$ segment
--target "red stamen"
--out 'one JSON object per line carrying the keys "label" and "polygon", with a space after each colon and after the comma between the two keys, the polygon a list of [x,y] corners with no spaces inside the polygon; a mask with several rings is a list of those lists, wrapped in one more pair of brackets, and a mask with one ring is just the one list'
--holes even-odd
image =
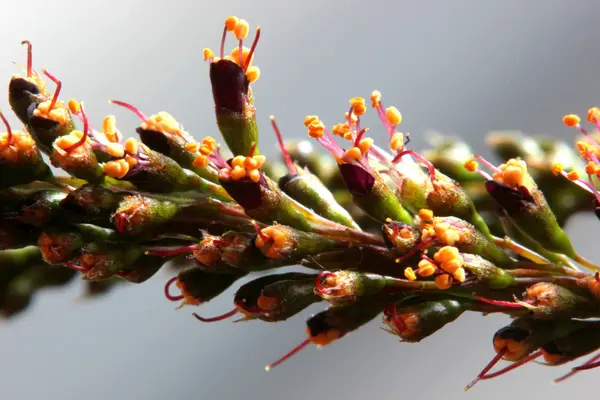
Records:
{"label": "red stamen", "polygon": [[327,288],[323,287],[322,282],[325,279],[331,276],[334,276],[334,273],[329,271],[322,271],[318,276],[316,280],[315,286],[315,290],[317,291],[319,295],[327,295],[330,290],[331,289]]}
{"label": "red stamen", "polygon": [[174,302],[182,300],[184,297],[183,295],[179,295],[173,296],[170,292],[170,287],[173,283],[177,281],[178,277],[179,276],[175,276],[168,280],[164,288],[164,292],[167,299]]}
{"label": "red stamen", "polygon": [[66,260],[63,264],[69,268],[80,272],[86,272],[89,270],[79,265],[77,265],[67,261]]}
{"label": "red stamen", "polygon": [[238,313],[238,309],[236,308],[226,313],[219,316],[209,318],[205,318],[200,316],[196,313],[194,311],[193,315],[195,318],[203,322],[214,322],[223,320],[228,318]]}
{"label": "red stamen", "polygon": [[492,368],[503,358],[505,354],[508,350],[509,349],[505,348],[504,349],[496,354],[496,355],[483,369],[472,382],[467,385],[464,390],[467,391],[470,389],[483,378],[488,371]]}
{"label": "red stamen", "polygon": [[431,258],[426,255],[423,254],[421,257],[422,259],[426,260],[435,265],[436,264],[435,260]]}
{"label": "red stamen", "polygon": [[224,57],[224,53],[225,43],[227,32],[227,26],[225,26],[223,31],[221,43],[220,50],[220,58],[223,59]]}
{"label": "red stamen", "polygon": [[433,243],[433,240],[428,240],[424,241],[421,241],[419,245],[416,246],[402,256],[396,259],[396,263],[400,263],[420,251],[424,250]]}
{"label": "red stamen", "polygon": [[406,329],[406,325],[402,319],[398,316],[396,304],[395,304],[391,306],[390,307],[390,311],[389,309],[391,319],[393,322],[396,331],[401,332],[399,331],[403,331]]}
{"label": "red stamen", "polygon": [[119,106],[123,107],[133,112],[134,113],[140,118],[142,122],[146,122],[148,121],[148,117],[142,112],[137,108],[131,104],[116,100],[109,100],[110,105],[111,104],[115,104]]}
{"label": "red stamen", "polygon": [[251,221],[258,235],[263,241],[267,242],[271,240],[271,239],[269,236],[262,232],[262,230],[258,223],[254,220]]}
{"label": "red stamen", "polygon": [[198,244],[191,244],[193,245],[186,246],[178,249],[168,250],[162,250],[158,249],[150,250],[147,251],[146,254],[152,256],[164,257],[168,257],[177,255],[194,251],[198,248]]}
{"label": "red stamen", "polygon": [[520,304],[513,302],[507,301],[495,300],[483,297],[478,295],[474,295],[473,298],[482,302],[500,307],[520,309],[524,307]]}
{"label": "red stamen", "polygon": [[540,357],[543,353],[540,351],[533,353],[521,360],[512,363],[508,366],[497,371],[493,373],[487,374],[482,377],[481,376],[481,380],[485,380],[492,379],[499,376],[509,372],[515,369]]}
{"label": "red stamen", "polygon": [[0,110],[0,118],[3,122],[7,130],[7,146],[11,146],[10,145],[12,142],[12,131],[8,121],[2,112]]}
{"label": "red stamen", "polygon": [[296,175],[297,173],[297,169],[291,158],[291,157],[286,149],[281,133],[275,121],[275,117],[271,114],[270,118],[273,130],[274,130],[283,156],[286,164],[291,174]]}
{"label": "red stamen", "polygon": [[357,135],[354,142],[354,146],[356,147],[358,146],[360,141],[364,135],[368,130],[369,129],[365,128],[361,130],[360,131]]}
{"label": "red stamen", "polygon": [[23,40],[20,45],[27,45],[27,76],[29,79],[32,75],[32,46],[31,42],[27,40]]}
{"label": "red stamen", "polygon": [[50,112],[55,106],[59,96],[62,86],[62,82],[49,72],[45,69],[41,71],[52,81],[56,84],[56,88],[54,93],[52,99],[48,112]]}
{"label": "red stamen", "polygon": [[430,177],[431,181],[436,179],[436,173],[435,168],[431,162],[421,155],[416,152],[412,150],[403,150],[396,155],[392,161],[395,165],[404,155],[409,155],[413,157],[422,163],[426,166],[429,172]]}
{"label": "red stamen", "polygon": [[83,134],[80,140],[72,145],[63,150],[67,153],[71,153],[70,152],[86,143],[87,138],[89,133],[89,125],[86,113],[85,112],[83,103],[81,103],[81,112],[82,118],[84,123]]}
{"label": "red stamen", "polygon": [[253,157],[256,150],[257,144],[256,146],[256,142],[252,142],[248,157]]}
{"label": "red stamen", "polygon": [[310,345],[310,339],[306,339],[278,360],[272,363],[267,365],[265,368],[266,371],[268,371],[275,367],[279,365],[293,356],[308,345],[309,343]]}
{"label": "red stamen", "polygon": [[575,372],[587,370],[595,368],[600,367],[600,353],[598,353],[598,354],[594,356],[589,360],[582,365],[577,367],[573,368],[573,372]]}
{"label": "red stamen", "polygon": [[392,220],[388,223],[392,226],[392,238],[393,238],[397,237],[399,233],[399,229],[398,224],[397,222]]}
{"label": "red stamen", "polygon": [[[261,31],[260,26],[257,26],[255,37],[249,52],[244,66],[243,67],[244,72],[246,72],[248,68],[254,52],[255,52],[256,47],[259,39]],[[240,58],[241,56],[241,51],[240,53]]]}

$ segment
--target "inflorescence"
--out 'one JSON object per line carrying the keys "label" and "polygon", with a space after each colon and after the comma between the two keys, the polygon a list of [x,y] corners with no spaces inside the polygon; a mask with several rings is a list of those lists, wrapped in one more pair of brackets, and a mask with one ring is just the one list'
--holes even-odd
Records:
{"label": "inflorescence", "polygon": [[[23,126],[18,129],[0,112],[5,131],[0,134],[0,309],[6,317],[24,310],[37,288],[66,283],[77,273],[90,283],[90,294],[106,291],[115,281],[143,283],[167,264],[194,264],[181,269],[165,286],[166,297],[182,306],[201,306],[249,274],[294,265],[304,266],[307,271],[265,274],[240,286],[234,296],[234,309],[214,318],[193,314],[202,323],[234,317],[272,322],[284,321],[315,303],[326,302],[329,307],[306,320],[306,339],[267,369],[277,366],[308,345],[327,346],[382,314],[385,330],[408,342],[420,342],[467,312],[504,313],[513,320],[493,336],[494,357],[467,388],[542,357],[547,365],[560,365],[592,355],[557,381],[600,365],[600,268],[580,255],[562,227],[573,213],[592,210],[600,219],[600,109],[593,107],[586,116],[594,130],[585,130],[578,115],[566,115],[562,122],[580,133],[575,147],[559,141],[504,132],[490,134],[488,144],[505,163],[497,165],[472,152],[466,143],[450,138],[439,138],[423,153],[409,148],[409,134],[398,130],[403,118],[396,106],[384,107],[380,91],[350,99],[340,121],[330,127],[315,114],[303,119],[310,140],[285,142],[273,115],[269,119],[281,150],[282,162],[270,162],[260,152],[253,88],[261,73],[254,61],[261,32],[258,26],[250,46],[243,46],[251,31],[247,21],[232,16],[225,20],[219,50],[203,49],[211,80],[217,126],[227,147],[209,135],[197,140],[170,114],[162,111],[149,116],[131,104],[114,99],[110,102],[139,116],[138,138],[124,138],[113,115],[106,116],[95,130],[82,102],[60,100],[62,82],[46,69],[39,73],[32,68],[32,46],[27,40],[27,63],[22,74],[15,74],[9,82],[9,104]],[[389,139],[385,147],[375,144],[361,118],[372,108]],[[226,39],[233,34],[237,42],[229,54],[225,52]],[[333,158],[313,150],[313,142],[325,148]],[[493,366],[503,359],[511,364],[492,373]],[[69,174],[57,177],[49,164]]]}

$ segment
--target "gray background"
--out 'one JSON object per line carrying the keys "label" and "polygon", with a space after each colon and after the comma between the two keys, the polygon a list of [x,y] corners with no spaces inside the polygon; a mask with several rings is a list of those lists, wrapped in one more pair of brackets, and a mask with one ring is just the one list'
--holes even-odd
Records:
{"label": "gray background", "polygon": [[[593,0],[429,1],[363,2],[353,1],[114,1],[90,2],[29,0],[25,2],[3,0],[0,30],[0,76],[7,80],[17,69],[10,60],[25,61],[19,41],[26,38],[34,43],[34,65],[39,69],[45,67],[64,80],[64,98],[75,97],[84,101],[96,127],[106,113],[116,113],[122,130],[131,132],[138,122],[132,115],[105,102],[110,98],[132,102],[145,112],[170,111],[197,137],[216,133],[207,68],[202,59],[202,47],[218,48],[223,19],[232,13],[264,28],[256,59],[263,76],[254,86],[264,148],[273,142],[267,116],[273,112],[288,137],[304,136],[303,116],[316,113],[331,126],[341,118],[351,96],[368,96],[373,89],[382,90],[386,105],[395,104],[404,114],[403,130],[411,131],[415,149],[425,144],[421,133],[431,128],[462,135],[482,150],[486,130],[510,128],[565,137],[573,134],[561,125],[561,116],[569,111],[583,113],[596,103],[598,54],[597,25],[600,3]],[[76,283],[66,290],[44,292],[26,314],[0,325],[0,399],[147,399],[180,398],[225,399],[390,398],[464,398],[503,399],[519,396],[546,398],[582,397],[598,390],[598,372],[585,373],[562,385],[549,384],[562,370],[532,365],[497,380],[483,383],[465,395],[461,389],[492,356],[491,335],[507,321],[500,317],[467,316],[418,345],[399,344],[396,338],[379,330],[379,320],[321,351],[311,348],[268,374],[262,368],[304,338],[304,320],[315,308],[285,323],[268,325],[262,322],[201,324],[190,317],[190,308],[177,311],[162,296],[162,286],[169,274],[162,273],[143,285],[118,289],[100,301],[77,302],[81,287]],[[597,220],[582,215],[567,226],[585,256],[600,258],[593,250]],[[231,290],[200,310],[210,316],[231,309]],[[375,137],[384,137],[372,114],[366,118]]]}

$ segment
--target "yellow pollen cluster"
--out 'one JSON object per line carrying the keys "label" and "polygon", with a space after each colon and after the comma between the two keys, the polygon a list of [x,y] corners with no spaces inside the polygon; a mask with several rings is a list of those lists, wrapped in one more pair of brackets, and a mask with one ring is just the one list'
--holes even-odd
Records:
{"label": "yellow pollen cluster", "polygon": [[260,233],[255,240],[256,247],[260,249],[267,258],[278,259],[283,257],[282,251],[291,246],[292,242],[284,230],[280,229],[276,226],[270,226],[261,230]]}
{"label": "yellow pollen cluster", "polygon": [[[351,117],[350,118],[350,126],[353,127],[354,127],[358,120],[358,117],[353,113]],[[345,112],[344,116],[344,120],[347,121],[348,121],[349,116],[349,112]]]}
{"label": "yellow pollen cluster", "polygon": [[197,167],[204,167],[208,165],[209,161],[209,155],[215,151],[216,147],[216,142],[214,138],[207,136],[202,141],[202,143],[195,142],[187,143],[184,148],[189,152],[194,153],[198,153],[192,164]]}
{"label": "yellow pollen cluster", "polygon": [[551,170],[554,175],[557,176],[563,172],[564,170],[564,166],[563,164],[559,162],[555,162],[552,166]]}
{"label": "yellow pollen cluster", "polygon": [[91,142],[88,136],[84,144],[75,148],[73,148],[66,154],[66,150],[70,148],[82,139],[85,133],[75,130],[67,135],[62,136],[56,139],[53,144],[54,149],[58,151],[59,154],[63,155],[78,156],[82,156],[86,154],[88,150],[84,147]]}
{"label": "yellow pollen cluster", "polygon": [[589,161],[585,168],[586,173],[589,175],[596,175],[600,173],[600,166],[591,161]]}
{"label": "yellow pollen cluster", "polygon": [[220,178],[227,180],[230,179],[235,181],[247,178],[254,182],[258,182],[260,179],[260,170],[266,159],[264,155],[256,155],[251,157],[239,156],[234,157],[231,163],[232,170],[224,169],[220,170]]}
{"label": "yellow pollen cluster", "polygon": [[138,161],[135,157],[138,153],[139,149],[139,144],[135,138],[130,138],[122,145],[119,143],[112,143],[107,146],[107,153],[120,159],[107,162],[103,166],[104,173],[108,176],[119,179],[123,178],[133,166],[137,165]]}
{"label": "yellow pollen cluster", "polygon": [[435,218],[433,224],[435,232],[436,238],[443,244],[448,246],[452,246],[461,240],[461,235],[457,228],[444,221],[440,218]]}
{"label": "yellow pollen cluster", "polygon": [[145,130],[152,130],[170,134],[174,135],[181,136],[183,131],[181,126],[169,113],[165,112],[160,112],[157,114],[153,115],[146,121],[141,124],[141,128]]}
{"label": "yellow pollen cluster", "polygon": [[359,160],[363,158],[369,151],[373,144],[373,138],[364,138],[359,141],[358,146],[354,146],[345,151],[345,155],[350,158],[354,160]]}
{"label": "yellow pollen cluster", "polygon": [[475,172],[479,169],[479,165],[478,164],[475,160],[471,159],[469,160],[467,160],[464,164],[465,169],[470,172]]}
{"label": "yellow pollen cluster", "polygon": [[204,61],[211,60],[215,58],[214,52],[209,48],[205,48],[204,47],[203,52]]}
{"label": "yellow pollen cluster", "polygon": [[122,135],[116,126],[116,117],[113,115],[108,115],[103,119],[102,124],[102,130],[104,134],[108,141],[112,143],[119,143],[122,139]]}
{"label": "yellow pollen cluster", "polygon": [[9,162],[14,163],[18,162],[20,158],[30,151],[35,151],[36,147],[35,142],[29,133],[25,131],[18,131],[12,130],[12,136],[11,143],[8,143],[8,133],[4,132],[0,133],[0,158]]}
{"label": "yellow pollen cluster", "polygon": [[592,155],[595,155],[596,157],[600,157],[600,148],[589,143],[584,141],[578,141],[576,144],[578,150],[580,155],[584,160],[588,161],[590,160]]}
{"label": "yellow pollen cluster", "polygon": [[493,173],[493,178],[498,181],[512,187],[529,186],[532,182],[532,181],[528,174],[526,162],[518,159],[510,159],[508,162],[499,166],[500,172]]}
{"label": "yellow pollen cluster", "polygon": [[365,99],[360,97],[356,97],[351,99],[350,99],[349,103],[350,103],[352,108],[353,114],[359,117],[364,114],[365,114],[366,110],[366,106]]}
{"label": "yellow pollen cluster", "polygon": [[[248,57],[250,52],[250,49],[244,46],[243,45],[242,50],[241,61],[240,59],[239,50],[239,46],[236,46],[231,52],[230,54],[231,60],[239,65],[239,66],[244,67],[247,61],[248,61]],[[250,60],[248,65],[251,65],[254,58],[254,55]]]}
{"label": "yellow pollen cluster", "polygon": [[[437,286],[441,289],[443,289],[451,286],[454,279],[461,283],[465,281],[465,271],[462,267],[464,262],[457,248],[450,246],[444,246],[439,251],[434,254],[434,260],[439,263],[441,269],[447,273],[437,276],[435,281]],[[447,278],[441,278],[446,274]]]}
{"label": "yellow pollen cluster", "polygon": [[395,132],[392,136],[389,142],[389,146],[391,150],[396,151],[402,150],[404,147],[404,137],[403,133],[399,132]]}
{"label": "yellow pollen cluster", "polygon": [[392,125],[397,125],[401,123],[402,119],[401,113],[400,113],[396,107],[390,106],[392,107],[388,107],[385,111],[386,120]]}
{"label": "yellow pollen cluster", "polygon": [[319,138],[323,137],[325,127],[322,121],[316,116],[307,116],[304,120],[304,125],[308,128],[308,132],[309,136],[315,138]]}
{"label": "yellow pollen cluster", "polygon": [[563,117],[563,123],[568,127],[576,127],[580,122],[580,117],[574,114],[568,114]]}
{"label": "yellow pollen cluster", "polygon": [[62,101],[57,101],[52,109],[50,111],[51,100],[47,100],[39,104],[37,108],[34,110],[33,115],[50,119],[57,122],[62,126],[70,121],[70,117],[69,112]]}
{"label": "yellow pollen cluster", "polygon": [[378,90],[374,90],[371,95],[372,108],[378,108],[380,105],[381,98],[381,94]]}
{"label": "yellow pollen cluster", "polygon": [[345,123],[339,123],[334,126],[333,125],[332,131],[335,135],[339,136],[347,140],[351,140],[353,139],[352,134],[352,132],[348,123],[347,122]]}
{"label": "yellow pollen cluster", "polygon": [[597,107],[593,107],[588,110],[587,117],[588,122],[595,123],[597,123],[599,119],[600,115],[600,109]]}
{"label": "yellow pollen cluster", "polygon": [[434,214],[432,210],[426,209],[420,209],[418,213],[419,216],[422,221],[432,221],[434,217]]}
{"label": "yellow pollen cluster", "polygon": [[77,114],[81,112],[81,107],[80,103],[76,100],[72,98],[68,102],[68,107],[71,113],[73,114]]}

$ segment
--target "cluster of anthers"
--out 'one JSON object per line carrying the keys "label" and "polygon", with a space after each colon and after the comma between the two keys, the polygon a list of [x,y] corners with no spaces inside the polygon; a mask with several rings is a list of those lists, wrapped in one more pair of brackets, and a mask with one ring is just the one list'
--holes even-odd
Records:
{"label": "cluster of anthers", "polygon": [[219,179],[223,181],[237,181],[245,179],[248,179],[253,182],[259,182],[261,178],[261,174],[260,169],[266,160],[265,155],[254,155],[255,147],[253,145],[248,156],[237,156],[233,158],[228,166],[220,169],[219,174]]}
{"label": "cluster of anthers", "polygon": [[416,271],[411,267],[407,267],[404,271],[405,277],[410,280],[417,280],[417,275],[424,278],[434,276],[435,285],[440,289],[447,289],[451,287],[455,281],[462,283],[466,280],[466,273],[463,267],[464,261],[457,248],[452,246],[444,246],[434,254],[433,259],[423,254]]}
{"label": "cluster of anthers", "polygon": [[0,118],[3,122],[6,128],[6,132],[0,132],[0,158],[17,164],[21,158],[33,151],[34,153],[36,146],[35,142],[31,136],[26,130],[20,131],[13,131],[10,126],[8,121],[0,110]]}
{"label": "cluster of anthers", "polygon": [[[481,156],[476,155],[465,162],[464,166],[468,171],[478,173],[486,179],[489,180],[494,180],[504,184],[514,189],[521,187],[530,188],[536,185],[535,183],[529,174],[527,169],[527,165],[525,161],[520,159],[511,159],[497,167],[481,157]],[[491,176],[479,168],[479,165],[476,159],[493,171]]]}
{"label": "cluster of anthers", "polygon": [[[594,177],[600,177],[600,145],[595,137],[581,126],[581,121],[580,117],[574,114],[570,114],[563,117],[563,123],[568,127],[577,129],[583,136],[576,144],[580,156],[586,163],[584,171],[587,176],[586,180],[579,171],[574,170],[567,172],[563,164],[559,162],[552,164],[552,172],[556,175],[561,175],[573,182],[583,189],[594,195],[597,206],[600,205],[600,194],[597,189],[594,181]],[[596,107],[588,109],[587,118],[588,122],[595,124],[597,132],[600,132],[600,109]]]}
{"label": "cluster of anthers", "polygon": [[[229,16],[225,21],[219,56],[215,56],[215,53],[210,48],[205,48],[203,51],[204,60],[211,63],[215,63],[223,59],[236,63],[244,72],[250,84],[257,81],[260,75],[260,69],[252,64],[254,54],[260,35],[260,26],[257,27],[254,40],[250,48],[243,46],[243,40],[247,38],[249,33],[249,24],[246,20],[233,16]],[[225,55],[225,40],[228,32],[232,33],[240,43],[227,55]]]}
{"label": "cluster of anthers", "polygon": [[193,165],[199,167],[205,167],[209,165],[210,161],[210,157],[217,149],[217,145],[215,139],[209,136],[203,138],[202,142],[191,142],[186,144],[185,147],[186,151],[187,151],[197,155],[193,162]]}

